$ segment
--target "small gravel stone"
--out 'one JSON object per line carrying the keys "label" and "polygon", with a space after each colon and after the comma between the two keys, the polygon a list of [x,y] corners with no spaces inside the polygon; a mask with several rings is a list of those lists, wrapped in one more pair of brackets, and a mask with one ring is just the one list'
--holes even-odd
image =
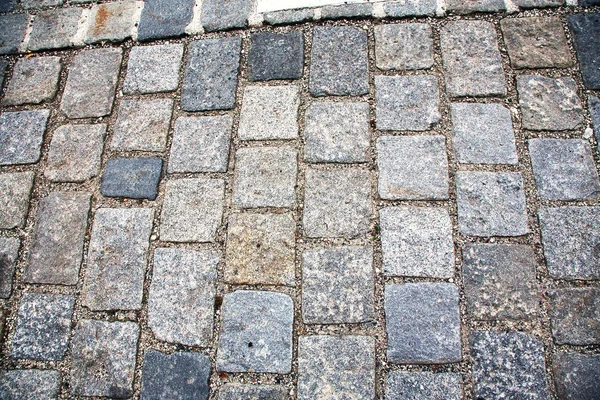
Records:
{"label": "small gravel stone", "polygon": [[507,10],[503,0],[474,0],[469,1],[459,0],[446,0],[446,10],[452,13],[461,15],[482,12],[499,12]]}
{"label": "small gravel stone", "polygon": [[72,40],[77,32],[79,20],[82,14],[82,8],[76,7],[70,7],[66,8],[60,8],[48,10],[37,13],[34,17],[28,45],[28,50],[34,51],[65,48],[75,46]]}
{"label": "small gravel stone", "polygon": [[26,370],[17,370],[3,371],[0,375],[0,398],[8,400],[40,400],[57,399],[60,391],[60,372],[55,370],[49,370],[30,369]]}
{"label": "small gravel stone", "polygon": [[90,12],[88,29],[85,37],[84,42],[88,44],[103,41],[122,41],[130,37],[135,22],[134,17],[139,6],[137,2],[132,0],[127,0],[93,5]]}
{"label": "small gravel stone", "polygon": [[166,146],[167,138],[173,105],[173,100],[169,99],[155,99],[151,100],[123,100],[120,104],[117,119],[114,126],[111,147],[113,149],[127,151],[164,151]]}
{"label": "small gravel stone", "polygon": [[553,367],[557,392],[560,399],[581,400],[586,400],[600,397],[600,382],[598,379],[598,372],[600,369],[600,356],[596,354],[584,354],[561,352],[553,356]]}
{"label": "small gravel stone", "polygon": [[417,400],[421,399],[442,400],[461,400],[461,379],[459,374],[453,373],[408,372],[400,371],[391,371],[386,380],[385,400]]}
{"label": "small gravel stone", "polygon": [[286,25],[304,22],[312,20],[314,16],[314,9],[308,8],[298,9],[270,12],[262,14],[264,19],[265,23],[273,25]]}
{"label": "small gravel stone", "polygon": [[588,98],[588,103],[591,116],[596,140],[597,143],[600,144],[600,100],[597,96],[590,95]]}
{"label": "small gravel stone", "polygon": [[29,23],[29,15],[20,13],[18,14],[9,14],[0,16],[0,54],[14,54],[18,52],[18,49],[24,39],[27,27]]}
{"label": "small gravel stone", "polygon": [[100,190],[103,196],[108,197],[117,197],[155,200],[158,194],[158,186],[160,179],[162,168],[162,159],[158,158],[116,158],[108,161],[103,176]]}
{"label": "small gravel stone", "polygon": [[401,0],[399,1],[387,1],[383,3],[384,10],[387,16],[397,18],[397,17],[418,16],[431,16],[435,14],[437,6],[437,0]]}
{"label": "small gravel stone", "polygon": [[373,12],[373,4],[367,3],[360,4],[344,4],[340,5],[326,6],[321,9],[321,13],[322,19],[332,19],[355,18],[363,18],[372,16]]}
{"label": "small gravel stone", "polygon": [[56,94],[58,87],[59,76],[61,70],[60,57],[35,57],[19,59],[14,67],[12,77],[1,104],[5,105],[37,104],[52,100]]}
{"label": "small gravel stone", "polygon": [[303,74],[304,60],[304,45],[303,32],[298,30],[287,33],[274,33],[270,32],[258,33],[252,35],[250,49],[248,59],[248,76],[250,81],[262,81],[286,79],[292,80],[301,78]]}
{"label": "small gravel stone", "polygon": [[[184,47],[182,44],[163,44],[165,45],[143,46],[136,46],[132,48],[129,57],[127,68],[127,73],[123,85],[123,92],[126,94],[140,94],[176,91],[178,84],[179,72],[183,55]],[[147,1],[144,10],[145,10],[152,1]],[[169,7],[169,9],[176,9],[176,7]]]}
{"label": "small gravel stone", "polygon": [[253,2],[250,0],[203,0],[202,5],[202,15],[201,19],[204,30],[208,32],[225,30],[237,28],[246,28],[248,25],[248,17],[251,13],[253,8]]}
{"label": "small gravel stone", "polygon": [[185,33],[185,29],[192,20],[193,16],[195,0],[146,0],[141,15],[138,30],[138,40],[145,41],[149,40],[183,36]]}
{"label": "small gravel stone", "polygon": [[288,391],[285,387],[277,385],[266,385],[264,384],[258,385],[229,383],[225,383],[219,390],[219,400],[257,399],[266,400],[288,400],[289,396]]}
{"label": "small gravel stone", "polygon": [[574,42],[580,66],[584,84],[587,89],[600,89],[600,43],[597,39],[600,35],[600,13],[594,13],[567,15],[567,22],[574,36]]}
{"label": "small gravel stone", "polygon": [[34,110],[30,111],[5,112],[0,115],[0,165],[30,164],[38,162],[40,158],[41,146],[46,129],[46,125],[50,114],[50,110]]}
{"label": "small gravel stone", "polygon": [[432,29],[428,24],[420,23],[410,23],[406,24],[377,25],[374,30],[375,36],[375,46],[376,64],[379,69],[384,70],[406,70],[427,69],[432,67],[434,62],[433,57],[433,50]]}
{"label": "small gravel stone", "polygon": [[0,229],[11,229],[23,226],[29,207],[29,200],[33,184],[34,176],[33,172],[16,172],[14,173],[4,173],[0,174]]}
{"label": "small gravel stone", "polygon": [[600,344],[600,289],[594,288],[567,288],[565,289],[555,289],[550,292],[550,297],[552,305],[551,323],[553,336],[557,344],[586,345],[593,345]]}
{"label": "small gravel stone", "polygon": [[[17,238],[2,238],[0,240],[0,298],[4,298],[6,299],[10,297],[12,290],[12,285],[14,273],[20,245],[20,240]],[[0,334],[2,334],[1,329]]]}

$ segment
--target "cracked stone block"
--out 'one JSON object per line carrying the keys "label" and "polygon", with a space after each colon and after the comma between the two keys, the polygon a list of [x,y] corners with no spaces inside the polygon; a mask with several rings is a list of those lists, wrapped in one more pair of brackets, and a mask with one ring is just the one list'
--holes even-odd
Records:
{"label": "cracked stone block", "polygon": [[57,399],[60,391],[60,372],[56,370],[49,370],[29,369],[27,370],[11,370],[0,373],[0,398],[10,400],[40,400]]}
{"label": "cracked stone block", "polygon": [[155,250],[153,274],[148,299],[148,325],[158,339],[173,343],[178,343],[190,346],[209,346],[212,336],[214,300],[216,291],[217,267],[220,260],[219,253],[212,251],[197,251],[180,249],[160,248]]}
{"label": "cracked stone block", "polygon": [[306,110],[304,135],[306,140],[305,147],[305,161],[316,163],[320,162],[351,163],[365,162],[369,160],[368,153],[370,144],[369,123],[369,105],[365,102],[314,102]]}
{"label": "cracked stone block", "polygon": [[66,353],[71,327],[71,320],[75,300],[75,296],[31,293],[24,293],[19,306],[16,326],[11,341],[11,357],[41,360],[62,360]]}
{"label": "cracked stone block", "polygon": [[471,333],[470,342],[471,352],[473,359],[472,373],[474,381],[474,397],[486,399],[499,398],[509,398],[533,400],[547,400],[551,399],[546,376],[544,354],[544,344],[539,340],[528,334],[521,332],[504,332],[476,331]]}
{"label": "cracked stone block", "polygon": [[240,60],[241,42],[241,37],[228,37],[217,39],[207,39],[194,41],[189,45],[183,81],[181,100],[181,106],[184,111],[226,110],[234,108],[235,104]]}
{"label": "cracked stone block", "polygon": [[375,76],[376,118],[377,129],[381,130],[418,131],[428,130],[441,119],[439,108],[439,95],[437,77],[425,75],[417,76]]}
{"label": "cracked stone block", "polygon": [[238,136],[242,140],[294,139],[298,137],[298,126],[299,88],[295,86],[248,86],[245,90],[241,109]]}
{"label": "cracked stone block", "polygon": [[71,63],[68,76],[61,103],[61,109],[70,119],[80,118],[101,117],[107,115],[111,112],[122,58],[122,50],[118,48],[100,48],[84,50],[77,54]]}
{"label": "cracked stone block", "polygon": [[294,285],[295,273],[295,238],[296,224],[291,214],[270,214],[240,213],[230,215],[228,223],[226,261],[224,276],[224,280],[229,283],[238,284]]}
{"label": "cracked stone block", "polygon": [[208,32],[227,30],[237,28],[246,28],[248,25],[248,20],[253,8],[253,2],[250,0],[203,0],[202,5],[202,15],[201,20],[204,30]]}
{"label": "cracked stone block", "polygon": [[554,339],[557,344],[583,345],[593,345],[600,344],[600,289],[594,288],[568,288],[552,290],[549,294],[552,306],[551,321],[552,332]]}
{"label": "cracked stone block", "polygon": [[594,13],[567,15],[567,24],[573,33],[573,39],[582,73],[584,85],[589,89],[600,89],[600,76],[599,72],[600,68],[600,43],[597,39],[600,35],[600,13]]}
{"label": "cracked stone block", "polygon": [[41,8],[62,5],[64,2],[64,0],[21,0],[21,4],[24,8],[29,9]]}
{"label": "cracked stone block", "polygon": [[588,103],[591,116],[595,135],[596,141],[598,143],[600,143],[600,99],[597,97],[589,94],[588,99]]}
{"label": "cracked stone block", "polygon": [[19,0],[3,0],[1,1],[0,2],[0,12],[4,12],[3,13],[12,11],[17,7],[18,1]]}
{"label": "cracked stone block", "polygon": [[[0,298],[4,298],[6,299],[10,297],[12,290],[12,285],[18,253],[20,245],[20,240],[17,238],[0,238]],[[0,328],[0,334],[2,333]]]}
{"label": "cracked stone block", "polygon": [[373,13],[373,5],[368,3],[364,3],[360,4],[345,4],[329,6],[326,6],[321,9],[321,13],[322,19],[333,19],[356,18],[360,18],[371,17]]}
{"label": "cracked stone block", "polygon": [[34,177],[34,172],[16,172],[14,173],[4,173],[0,174],[0,229],[10,229],[22,227],[24,225],[26,216],[29,208],[29,199],[33,185]]}
{"label": "cracked stone block", "polygon": [[41,147],[48,119],[50,114],[50,110],[32,110],[30,111],[4,112],[0,116],[0,165],[30,164],[39,162],[40,157]]}
{"label": "cracked stone block", "polygon": [[397,1],[387,1],[383,3],[384,10],[387,16],[397,18],[397,17],[418,16],[433,16],[436,12],[437,4],[437,0],[401,0]]}
{"label": "cracked stone block", "polygon": [[173,105],[173,100],[169,99],[153,99],[151,100],[123,100],[120,104],[118,112],[118,117],[113,128],[113,135],[110,148],[125,151],[164,151],[166,146]]}
{"label": "cracked stone block", "polygon": [[343,26],[328,27],[324,26],[318,26],[314,28],[311,58],[309,90],[313,96],[357,96],[367,94],[369,90],[368,67],[367,34],[364,30],[355,27]]}
{"label": "cracked stone block", "polygon": [[375,398],[375,349],[373,337],[349,335],[341,336],[313,335],[311,336],[300,336],[298,342],[298,400],[320,399],[325,398],[334,400],[351,399],[370,399]]}
{"label": "cracked stone block", "polygon": [[[177,89],[180,69],[183,55],[184,47],[182,44],[163,44],[165,45],[141,46],[136,46],[131,49],[127,67],[127,73],[123,85],[123,92],[126,94],[140,94],[166,92],[174,91]],[[144,9],[149,5],[147,1],[146,5]]]}
{"label": "cracked stone block", "polygon": [[176,352],[169,355],[151,349],[145,353],[142,375],[142,381],[141,398],[148,400],[160,400],[164,399],[181,400],[190,399],[207,400],[209,395],[210,359],[206,354],[190,352]]}
{"label": "cracked stone block", "polygon": [[293,80],[302,78],[304,63],[304,40],[302,31],[298,30],[287,33],[277,33],[267,32],[252,34],[250,48],[248,58],[249,81]]}
{"label": "cracked stone block", "polygon": [[216,367],[218,371],[233,372],[263,372],[283,374],[290,374],[292,363],[292,330],[294,315],[294,307],[292,299],[285,294],[273,292],[240,290],[225,295],[222,307],[222,323],[220,339],[217,352]]}
{"label": "cracked stone block", "polygon": [[475,96],[502,96],[506,94],[505,80],[501,57],[498,47],[494,26],[488,21],[478,21],[460,20],[447,23],[441,30],[441,44],[443,64],[446,71],[445,79],[448,92],[452,97]]}
{"label": "cracked stone block", "polygon": [[166,182],[165,197],[162,210],[160,226],[160,234],[161,240],[171,242],[211,242],[215,241],[216,232],[222,220],[225,183],[222,179],[186,178]]}
{"label": "cracked stone block", "polygon": [[4,105],[38,104],[52,100],[55,96],[57,91],[61,68],[60,57],[34,57],[20,59],[16,62],[11,79],[2,103]]}
{"label": "cracked stone block", "polygon": [[463,263],[462,268],[467,310],[473,319],[480,320],[534,320],[538,313],[540,304],[542,300],[536,277],[536,268],[535,255],[532,248],[524,245],[504,244],[467,244],[463,250]]}
{"label": "cracked stone block", "polygon": [[74,46],[73,40],[78,30],[79,20],[82,14],[83,9],[78,7],[69,7],[48,10],[37,13],[34,17],[27,50],[34,51],[66,48]]}
{"label": "cracked stone block", "polygon": [[219,389],[219,400],[255,399],[272,400],[289,400],[289,394],[287,388],[277,385],[268,385],[264,384],[258,385],[244,384],[230,383],[226,383]]}
{"label": "cracked stone block", "polygon": [[137,32],[139,41],[145,41],[170,37],[179,37],[185,35],[185,28],[189,25],[193,18],[194,0],[145,0]]}
{"label": "cracked stone block", "polygon": [[228,167],[231,131],[233,123],[231,116],[218,116],[182,117],[176,119],[168,166],[168,173],[185,172],[226,172]]}
{"label": "cracked stone block", "polygon": [[456,176],[459,230],[466,235],[487,237],[492,236],[519,236],[527,234],[529,231],[523,180],[519,173],[489,172],[458,172]]}
{"label": "cracked stone block", "polygon": [[462,356],[461,345],[459,305],[459,297],[457,285],[448,283],[409,283],[400,285],[385,285],[385,302],[386,330],[388,339],[387,356],[388,360],[395,363],[408,364],[439,364],[459,362]]}
{"label": "cracked stone block", "polygon": [[407,70],[428,69],[433,66],[433,48],[432,29],[428,24],[422,23],[409,23],[407,24],[399,24],[379,25],[375,27],[375,46],[376,64],[379,69],[384,70]]}
{"label": "cracked stone block", "polygon": [[455,14],[462,15],[476,13],[499,12],[507,10],[503,0],[472,0],[468,1],[460,0],[446,0],[446,8],[448,12]]}
{"label": "cracked stone block", "polygon": [[9,14],[0,16],[0,54],[14,54],[18,52],[18,49],[24,39],[26,31],[30,18],[28,14],[18,13],[20,14]]}
{"label": "cracked stone block", "polygon": [[385,388],[386,400],[401,400],[434,399],[459,400],[462,398],[461,393],[461,378],[459,374],[455,373],[408,372],[400,371],[391,371],[387,378]]}
{"label": "cracked stone block", "polygon": [[286,25],[300,23],[312,20],[314,16],[314,9],[308,8],[298,9],[286,10],[271,12],[266,13],[262,14],[265,23],[272,25]]}
{"label": "cracked stone block", "polygon": [[116,158],[108,161],[102,178],[101,189],[102,195],[106,197],[114,197],[155,200],[158,194],[158,186],[160,179],[162,168],[162,159],[158,158]]}
{"label": "cracked stone block", "polygon": [[150,236],[154,214],[153,209],[137,208],[124,209],[108,208],[101,208],[96,211],[89,247],[85,280],[82,292],[83,298],[83,305],[94,311],[101,310],[139,310],[142,305],[142,294],[147,263]]}
{"label": "cracked stone block", "polygon": [[74,394],[85,396],[102,396],[120,398],[130,397],[133,393],[133,383],[137,349],[136,349],[139,336],[139,326],[133,322],[111,322],[83,319],[76,326],[72,344],[71,387]]}
{"label": "cracked stone block", "polygon": [[562,399],[579,400],[586,400],[600,397],[600,382],[598,379],[598,372],[600,369],[600,356],[596,354],[583,354],[563,352],[555,354],[552,361],[555,381],[558,397]]}
{"label": "cracked stone block", "polygon": [[104,41],[122,41],[131,37],[131,33],[134,28],[136,10],[141,6],[137,2],[132,0],[127,0],[93,5],[90,12],[88,29],[85,37],[84,42],[88,44]]}
{"label": "cracked stone block", "polygon": [[90,193],[76,192],[53,192],[41,200],[27,266],[25,267],[22,278],[25,282],[67,285],[76,285],[82,260],[83,247],[91,197]]}
{"label": "cracked stone block", "polygon": [[565,0],[512,0],[514,4],[522,8],[537,8],[552,7],[556,7],[561,6],[565,4]]}

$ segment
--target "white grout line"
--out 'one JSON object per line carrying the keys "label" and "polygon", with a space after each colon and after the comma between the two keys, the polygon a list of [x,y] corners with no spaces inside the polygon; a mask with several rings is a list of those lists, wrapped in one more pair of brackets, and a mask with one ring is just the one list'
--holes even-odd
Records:
{"label": "white grout line", "polygon": [[22,42],[18,48],[18,52],[21,53],[25,53],[27,50],[30,39],[31,33],[33,29],[33,23],[35,16],[29,15],[29,19],[25,33],[24,37]]}
{"label": "white grout line", "polygon": [[89,21],[91,14],[91,9],[84,8],[82,12],[78,24],[77,32],[71,40],[72,44],[75,46],[83,46],[85,37],[89,26]]}
{"label": "white grout line", "polygon": [[191,22],[187,25],[185,29],[185,33],[189,35],[200,34],[204,33],[204,30],[202,26],[201,16],[202,6],[202,0],[196,0],[193,9],[193,17]]}
{"label": "white grout line", "polygon": [[133,21],[132,20],[131,36],[134,41],[137,41],[138,37],[138,29],[141,18],[142,11],[144,7],[144,2],[142,1],[136,1],[136,7],[132,17]]}

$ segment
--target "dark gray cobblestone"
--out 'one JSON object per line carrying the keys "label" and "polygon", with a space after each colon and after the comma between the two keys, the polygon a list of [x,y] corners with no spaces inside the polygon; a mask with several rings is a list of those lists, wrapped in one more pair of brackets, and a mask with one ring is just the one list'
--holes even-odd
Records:
{"label": "dark gray cobblestone", "polygon": [[16,369],[18,370],[5,371],[0,374],[0,397],[9,400],[40,400],[57,399],[60,389],[60,383],[61,379],[59,371],[53,370],[23,369]]}
{"label": "dark gray cobblestone", "polygon": [[31,111],[6,112],[0,115],[0,165],[28,164],[35,163],[40,159],[41,147],[48,120],[50,114],[49,110],[34,110]]}
{"label": "dark gray cobblestone", "polygon": [[553,367],[555,374],[555,383],[557,388],[557,392],[560,398],[576,400],[584,400],[600,397],[600,384],[597,378],[597,372],[600,368],[600,356],[583,354],[562,352],[555,355],[553,359]]}

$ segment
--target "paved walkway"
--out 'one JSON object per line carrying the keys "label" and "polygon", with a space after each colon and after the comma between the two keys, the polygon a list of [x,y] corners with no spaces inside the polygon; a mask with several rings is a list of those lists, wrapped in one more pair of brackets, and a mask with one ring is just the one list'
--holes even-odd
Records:
{"label": "paved walkway", "polygon": [[600,399],[600,181],[598,175],[600,128],[600,11],[598,0],[582,0],[580,6],[560,0],[462,1],[407,0],[260,13],[251,0],[156,0],[94,4],[80,0],[0,0],[1,105],[0,128],[0,399],[31,399],[97,397],[159,399]]}

